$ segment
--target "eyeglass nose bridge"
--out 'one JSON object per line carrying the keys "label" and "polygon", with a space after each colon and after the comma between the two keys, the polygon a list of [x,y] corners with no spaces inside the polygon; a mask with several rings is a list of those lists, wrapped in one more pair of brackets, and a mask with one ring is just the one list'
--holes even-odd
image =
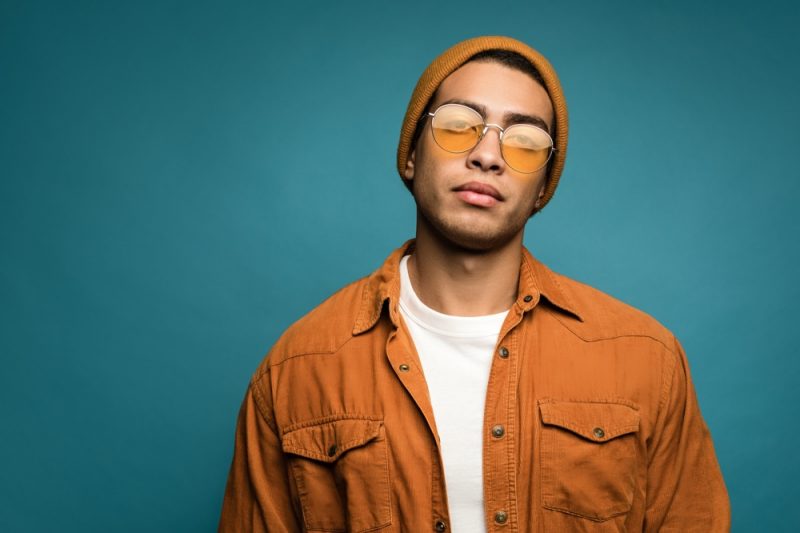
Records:
{"label": "eyeglass nose bridge", "polygon": [[499,129],[499,140],[501,144],[505,130],[504,128],[497,124],[488,123],[484,122],[484,126],[476,144],[476,146],[480,143],[485,136],[489,128],[493,127]]}

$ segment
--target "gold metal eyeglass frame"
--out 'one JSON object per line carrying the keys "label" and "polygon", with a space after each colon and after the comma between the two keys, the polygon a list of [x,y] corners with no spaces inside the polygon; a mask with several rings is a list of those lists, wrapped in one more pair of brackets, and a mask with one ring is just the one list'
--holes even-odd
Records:
{"label": "gold metal eyeglass frame", "polygon": [[[557,150],[554,146],[554,141],[548,132],[536,125],[524,123],[513,124],[505,128],[497,124],[487,123],[481,114],[473,108],[462,104],[451,103],[441,105],[433,112],[428,112],[427,116],[433,118],[440,109],[447,107],[458,107],[468,109],[480,117],[484,127],[475,144],[465,150],[457,151],[450,150],[441,145],[433,132],[433,127],[431,127],[431,135],[438,146],[449,153],[465,153],[470,151],[476,147],[481,142],[489,128],[492,127],[499,129],[499,143],[501,148],[500,152],[503,159],[509,167],[520,173],[529,174],[539,171],[548,164],[553,155]],[[503,145],[503,137],[506,131],[516,126],[521,126],[523,125],[538,129],[550,139],[550,150],[547,157],[541,166],[536,169],[529,171],[522,171],[517,169],[508,162],[502,149]]]}

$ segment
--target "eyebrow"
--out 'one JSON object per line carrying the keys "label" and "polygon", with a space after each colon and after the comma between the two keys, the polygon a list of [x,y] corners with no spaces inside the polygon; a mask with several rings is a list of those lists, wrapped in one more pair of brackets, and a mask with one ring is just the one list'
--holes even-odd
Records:
{"label": "eyebrow", "polygon": [[[509,112],[503,115],[503,124],[531,124],[539,127],[550,134],[549,128],[546,122],[541,117],[513,112]],[[452,104],[460,104],[474,109],[480,113],[485,121],[487,114],[486,106],[463,99],[452,98],[439,105]]]}

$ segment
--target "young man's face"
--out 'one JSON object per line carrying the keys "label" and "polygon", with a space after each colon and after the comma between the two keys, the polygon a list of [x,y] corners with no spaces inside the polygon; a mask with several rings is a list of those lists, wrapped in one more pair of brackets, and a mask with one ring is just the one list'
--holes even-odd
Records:
{"label": "young man's face", "polygon": [[[460,153],[450,153],[439,147],[433,139],[430,116],[407,163],[404,177],[413,181],[413,191],[424,230],[430,229],[457,246],[472,250],[490,250],[505,244],[515,237],[521,237],[525,225],[544,189],[547,166],[533,173],[523,174],[509,167],[502,158],[498,128],[489,128],[485,135],[473,149]],[[470,103],[479,110],[485,110],[484,121],[506,127],[511,125],[509,118],[513,114],[540,118],[547,126],[548,131],[552,131],[553,113],[551,102],[544,88],[529,75],[498,63],[481,61],[468,63],[449,75],[441,84],[430,109],[434,111],[444,103]]]}

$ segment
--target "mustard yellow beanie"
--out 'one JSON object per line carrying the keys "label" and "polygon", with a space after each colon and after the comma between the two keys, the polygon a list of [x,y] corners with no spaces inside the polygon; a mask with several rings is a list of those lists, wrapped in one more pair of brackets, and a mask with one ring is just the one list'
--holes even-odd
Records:
{"label": "mustard yellow beanie", "polygon": [[541,75],[553,105],[555,119],[554,128],[554,143],[555,151],[547,178],[544,194],[539,210],[545,206],[553,196],[565,163],[568,134],[568,118],[566,104],[561,86],[553,67],[540,53],[520,41],[508,37],[498,36],[482,36],[463,41],[448,49],[430,63],[419,79],[411,97],[402,126],[397,154],[397,166],[400,176],[404,180],[404,171],[415,130],[430,99],[443,80],[467,61],[472,56],[483,51],[495,49],[516,52],[529,60]]}

